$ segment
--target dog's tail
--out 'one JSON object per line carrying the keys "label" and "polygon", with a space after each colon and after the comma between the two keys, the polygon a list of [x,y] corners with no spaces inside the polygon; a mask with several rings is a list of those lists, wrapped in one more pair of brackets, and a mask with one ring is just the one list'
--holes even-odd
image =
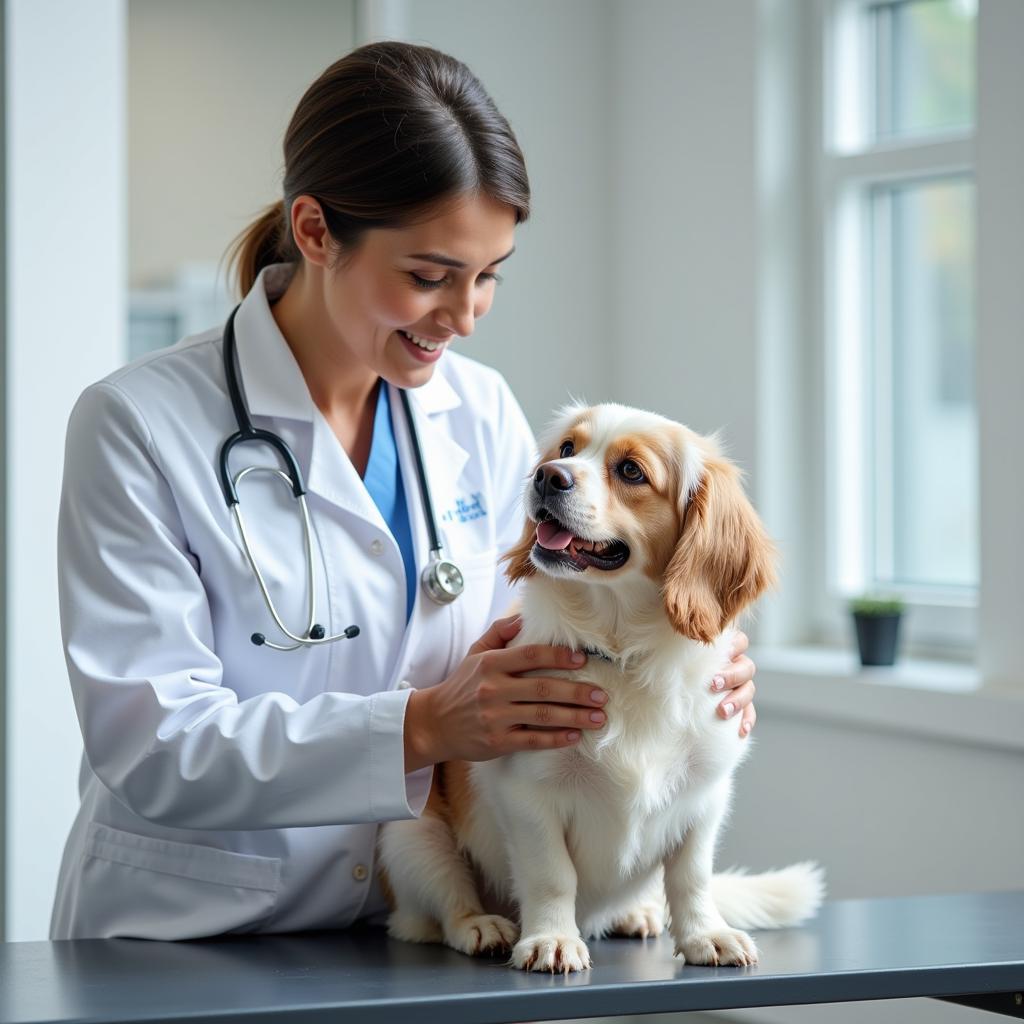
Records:
{"label": "dog's tail", "polygon": [[717,909],[731,927],[746,929],[790,927],[797,925],[814,916],[825,897],[824,871],[815,861],[803,861],[784,868],[748,876],[746,869],[736,868],[714,874],[711,887],[712,898]]}

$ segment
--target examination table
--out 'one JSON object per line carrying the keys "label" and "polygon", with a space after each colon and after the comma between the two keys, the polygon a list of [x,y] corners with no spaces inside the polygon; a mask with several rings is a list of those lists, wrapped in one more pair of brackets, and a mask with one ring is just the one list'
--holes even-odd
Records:
{"label": "examination table", "polygon": [[472,959],[438,945],[415,945],[389,940],[381,928],[355,928],[347,931],[236,937],[172,943],[114,939],[0,943],[0,1023],[51,1022],[268,1022],[507,1022],[776,1005],[934,996],[1024,1019],[1024,890],[1020,891],[830,901],[807,926],[776,931],[751,931],[762,955],[758,966],[744,968],[687,966],[672,957],[671,939],[611,939],[590,943],[594,969],[569,976],[518,972],[497,959]]}

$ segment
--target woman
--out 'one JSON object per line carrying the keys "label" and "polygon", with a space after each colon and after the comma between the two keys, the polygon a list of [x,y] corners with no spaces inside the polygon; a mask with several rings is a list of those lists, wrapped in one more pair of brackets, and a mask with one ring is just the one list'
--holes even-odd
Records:
{"label": "woman", "polygon": [[[602,694],[580,698],[573,684],[552,677],[546,729],[536,728],[538,705],[520,671],[569,666],[571,651],[504,649],[518,629],[497,558],[520,534],[519,491],[534,462],[534,441],[521,411],[500,374],[447,349],[491,308],[500,263],[513,252],[515,226],[528,217],[529,189],[523,158],[511,130],[468,67],[430,48],[387,42],[361,47],[327,69],[303,95],[285,136],[284,198],[241,235],[235,251],[242,301],[229,322],[136,361],[85,390],[69,420],[59,531],[61,624],[70,679],[84,740],[80,809],[64,851],[50,938],[129,937],[160,939],[342,927],[385,910],[373,867],[377,822],[419,815],[438,759],[485,759],[530,746],[566,745],[603,723]],[[437,603],[419,581],[431,546],[410,428],[416,429],[444,553],[463,573],[465,592],[453,602]],[[218,471],[222,446],[247,415],[293,450],[307,491],[309,557],[297,497],[275,474],[283,459],[270,443],[237,444],[226,457],[240,506]],[[747,732],[753,722],[753,664],[740,651],[719,677]],[[251,558],[243,548],[235,509],[241,509]],[[237,406],[229,393],[229,372],[237,378]]]}

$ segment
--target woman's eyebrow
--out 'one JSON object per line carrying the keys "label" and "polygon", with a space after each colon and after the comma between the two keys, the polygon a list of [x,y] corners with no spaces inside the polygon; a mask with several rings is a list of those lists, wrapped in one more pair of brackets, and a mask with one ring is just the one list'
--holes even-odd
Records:
{"label": "woman's eyebrow", "polygon": [[[459,269],[463,269],[466,265],[465,263],[440,253],[434,252],[424,253],[409,254],[406,258],[418,259],[443,265]],[[515,247],[513,246],[506,254],[494,260],[490,261],[487,265],[491,265],[499,263],[506,259],[514,253]]]}

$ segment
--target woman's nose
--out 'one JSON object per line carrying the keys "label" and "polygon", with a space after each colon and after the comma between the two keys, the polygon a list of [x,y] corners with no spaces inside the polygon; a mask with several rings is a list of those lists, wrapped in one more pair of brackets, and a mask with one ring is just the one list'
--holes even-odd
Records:
{"label": "woman's nose", "polygon": [[470,292],[460,297],[452,297],[451,301],[446,304],[438,321],[443,324],[449,330],[462,337],[467,337],[473,333],[476,319],[487,311],[487,305],[481,301],[479,297]]}
{"label": "woman's nose", "polygon": [[449,308],[439,320],[446,329],[461,337],[466,337],[472,334],[474,328],[475,320],[472,308],[463,308],[455,309]]}

